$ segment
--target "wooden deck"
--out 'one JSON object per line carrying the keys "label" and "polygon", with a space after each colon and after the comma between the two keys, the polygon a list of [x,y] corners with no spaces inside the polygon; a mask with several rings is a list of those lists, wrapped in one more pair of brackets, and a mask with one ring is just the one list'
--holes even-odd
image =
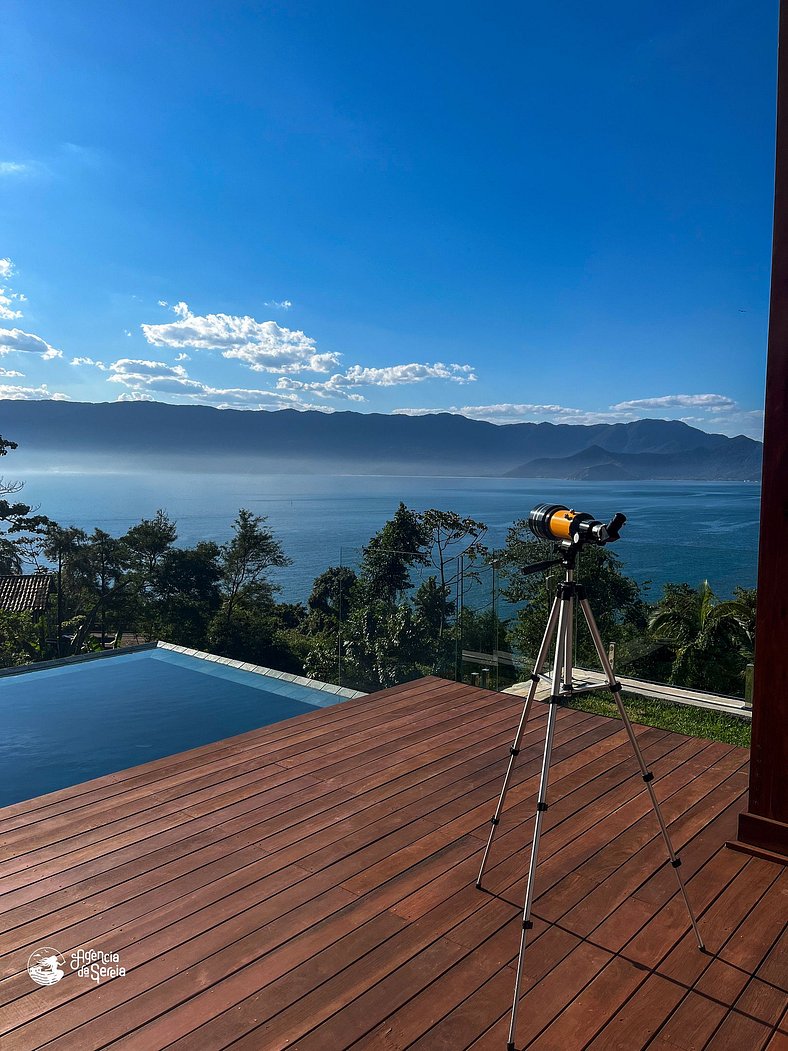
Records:
{"label": "wooden deck", "polygon": [[[541,705],[528,731],[487,879],[495,894],[480,892],[473,885],[522,699],[428,678],[0,810],[0,1045],[4,1051],[117,1049],[199,1051],[392,1049],[504,1051],[545,710]],[[580,1049],[776,1051],[788,1046],[786,869],[725,848],[744,803],[747,751],[649,728],[637,729],[678,848],[710,953],[695,949],[643,788],[619,722],[563,708],[558,715],[549,811],[546,820],[517,1046],[552,1051]],[[117,953],[128,974],[96,983],[69,970],[57,985],[36,986],[25,969],[30,952],[50,945],[66,956],[78,948]]]}

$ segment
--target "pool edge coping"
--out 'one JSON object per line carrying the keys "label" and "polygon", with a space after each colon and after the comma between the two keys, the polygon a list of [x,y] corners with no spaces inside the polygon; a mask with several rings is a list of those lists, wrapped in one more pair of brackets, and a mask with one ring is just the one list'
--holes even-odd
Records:
{"label": "pool edge coping", "polygon": [[213,663],[218,663],[239,670],[260,675],[331,694],[344,699],[352,699],[368,696],[364,692],[309,678],[261,666],[158,640],[154,642],[145,643],[109,650],[75,655],[0,669],[0,678],[53,669],[59,667],[105,659],[125,654],[161,649],[168,650]]}
{"label": "pool edge coping", "polygon": [[329,693],[345,699],[352,699],[367,696],[364,692],[306,677],[217,655],[187,647],[159,641],[152,648],[158,648],[176,652],[199,659],[221,664],[243,671],[278,679],[283,682],[290,683]]}

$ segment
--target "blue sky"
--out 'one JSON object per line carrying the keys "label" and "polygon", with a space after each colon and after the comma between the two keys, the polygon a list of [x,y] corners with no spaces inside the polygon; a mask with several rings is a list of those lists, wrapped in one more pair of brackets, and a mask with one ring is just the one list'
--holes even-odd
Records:
{"label": "blue sky", "polygon": [[653,416],[685,419],[709,430],[760,436],[770,264],[777,4],[735,0],[584,3],[294,2],[134,3],[7,0],[0,9],[2,119],[0,148],[0,396],[101,401],[136,398],[248,408],[308,407],[379,412],[449,410],[496,421],[595,422]]}

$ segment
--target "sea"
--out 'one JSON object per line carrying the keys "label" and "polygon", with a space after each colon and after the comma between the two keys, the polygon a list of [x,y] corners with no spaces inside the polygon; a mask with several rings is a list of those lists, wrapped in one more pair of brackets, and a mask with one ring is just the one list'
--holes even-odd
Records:
{"label": "sea", "polygon": [[179,545],[190,546],[201,540],[227,541],[236,512],[242,507],[266,518],[294,564],[275,573],[283,601],[305,601],[315,577],[332,564],[354,565],[364,544],[392,515],[400,501],[419,511],[435,506],[480,520],[488,526],[487,545],[497,547],[504,545],[508,529],[540,502],[561,503],[607,521],[617,510],[627,514],[627,523],[615,548],[626,573],[648,588],[647,595],[653,601],[667,582],[709,583],[721,598],[729,597],[736,585],[755,586],[760,487],[753,483],[646,482],[626,483],[467,477],[245,474],[155,471],[124,472],[33,469],[21,471],[26,485],[20,497],[62,525],[75,525],[89,532],[98,527],[119,536],[133,524],[163,508],[177,523]]}

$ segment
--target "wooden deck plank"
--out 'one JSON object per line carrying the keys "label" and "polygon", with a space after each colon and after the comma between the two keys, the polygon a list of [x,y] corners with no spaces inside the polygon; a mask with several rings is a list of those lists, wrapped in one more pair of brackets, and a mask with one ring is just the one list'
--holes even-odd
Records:
{"label": "wooden deck plank", "polygon": [[[286,741],[290,744],[322,737],[328,742],[344,736],[354,727],[372,726],[381,721],[375,710],[378,704],[385,704],[388,715],[394,718],[399,711],[412,715],[413,697],[417,698],[419,710],[440,704],[455,684],[439,679],[427,679],[422,690],[416,683],[391,691],[381,691],[369,697],[346,701],[297,716],[292,719],[217,742],[143,764],[5,807],[0,816],[0,829],[14,828],[19,824],[29,824],[63,811],[78,808],[116,794],[125,794],[128,788],[156,781],[165,771],[183,771],[195,766],[203,766],[207,760],[225,761],[272,741]],[[491,691],[479,691],[489,698]],[[364,709],[360,714],[356,709],[360,706]]]}
{"label": "wooden deck plank", "polygon": [[[192,804],[196,794],[205,784],[212,786],[229,781],[230,764],[225,761],[190,768],[187,772],[156,781],[145,788],[124,794],[124,818],[140,812],[142,821],[148,821],[150,809],[169,800],[189,796]],[[0,856],[14,853],[8,861],[0,862],[0,877],[17,866],[35,864],[35,857],[31,853],[37,838],[50,858],[54,856],[54,845],[60,837],[66,839],[85,825],[78,811],[49,821],[45,839],[25,827],[4,833],[0,838]],[[282,783],[293,777],[291,766],[283,765],[301,745],[291,746],[285,749],[274,748],[270,742],[256,749],[244,749],[242,754],[248,757],[234,769],[238,776],[250,770],[258,777],[267,776]],[[411,717],[402,722],[415,736],[440,720],[446,726],[454,725],[470,710],[478,720],[485,719],[485,705],[479,709],[466,707],[452,709],[450,717],[443,707],[437,714],[420,721]],[[347,741],[354,739],[353,754],[358,755],[362,749],[371,747],[369,732],[356,729],[344,734],[333,745],[344,753],[351,747]],[[301,753],[300,772],[311,772],[311,764],[307,753]],[[494,718],[508,722],[509,711],[499,706]],[[97,835],[112,829],[112,824],[101,822],[96,829]],[[94,817],[110,808],[110,803],[103,806],[96,805],[92,813]],[[457,738],[474,732],[475,725],[468,725]],[[28,851],[20,856],[18,845],[23,842]],[[140,802],[138,806],[131,805],[134,798]],[[323,743],[320,748],[329,749],[329,744]],[[488,725],[494,725],[493,720],[488,718]],[[381,736],[377,731],[372,741]],[[397,728],[399,720],[391,728]]]}
{"label": "wooden deck plank", "polygon": [[[0,811],[0,1036],[11,1051],[71,1046],[83,1049],[276,1051],[291,1044],[307,1051],[504,1048],[546,710],[537,704],[527,730],[488,871],[490,893],[473,885],[522,701],[431,677],[28,801]],[[698,953],[620,722],[561,708],[551,771],[550,809],[540,854],[532,940],[526,953],[518,1048],[652,1048],[778,1046],[785,1001],[787,937],[783,929],[788,884],[781,868],[722,848],[744,793],[746,751],[637,726],[676,845],[683,847],[683,872],[714,954]],[[26,972],[26,955],[40,944],[119,951],[128,975],[96,986],[71,973],[54,987],[35,987]]]}

